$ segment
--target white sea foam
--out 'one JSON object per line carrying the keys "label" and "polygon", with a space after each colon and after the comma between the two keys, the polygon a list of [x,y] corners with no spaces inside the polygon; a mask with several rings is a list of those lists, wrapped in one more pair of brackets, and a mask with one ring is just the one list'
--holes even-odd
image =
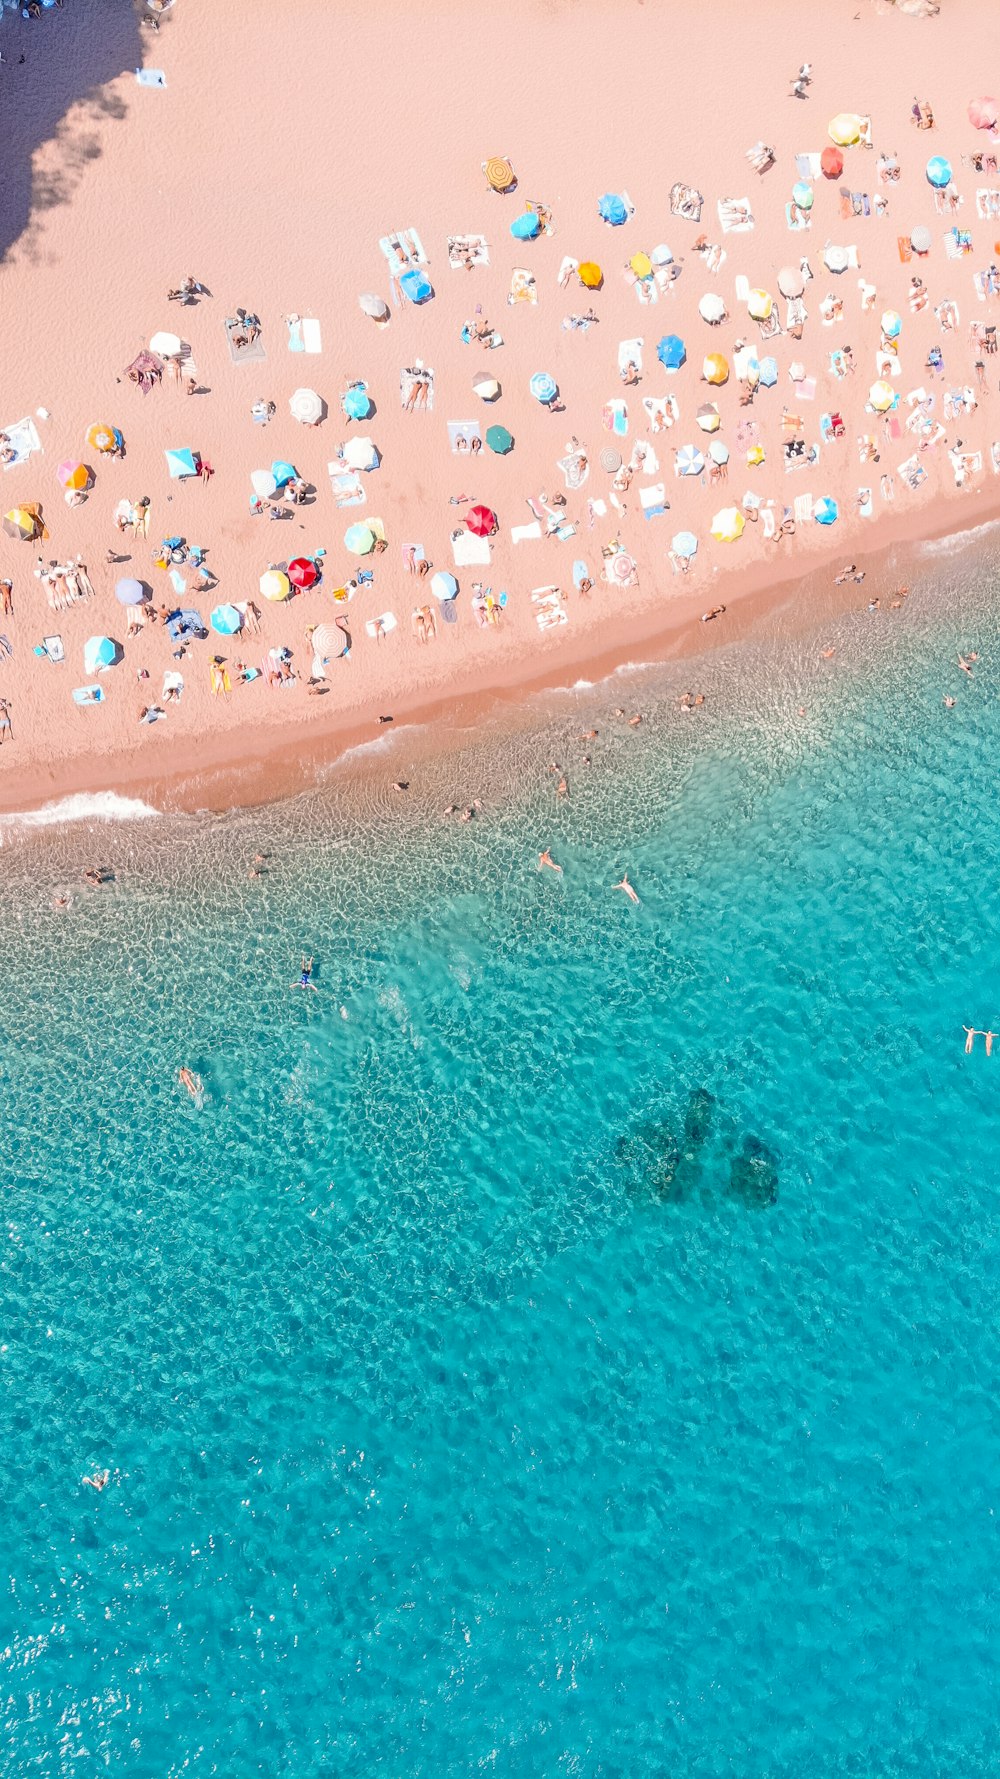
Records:
{"label": "white sea foam", "polygon": [[0,816],[0,834],[7,829],[31,829],[80,822],[120,822],[157,818],[161,812],[138,798],[123,797],[113,791],[96,793],[77,793],[44,805],[37,809]]}
{"label": "white sea foam", "polygon": [[616,667],[614,671],[614,676],[623,676],[651,670],[659,664],[654,662],[639,662],[627,661]]}
{"label": "white sea foam", "polygon": [[994,519],[964,530],[949,534],[943,537],[923,541],[920,546],[921,554],[936,556],[949,556],[958,553],[1000,527],[1000,519]]}

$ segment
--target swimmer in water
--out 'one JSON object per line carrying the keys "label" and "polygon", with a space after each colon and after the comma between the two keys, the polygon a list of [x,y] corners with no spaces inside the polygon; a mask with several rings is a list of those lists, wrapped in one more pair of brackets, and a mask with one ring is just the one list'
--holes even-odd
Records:
{"label": "swimmer in water", "polygon": [[615,890],[622,890],[629,898],[632,903],[636,905],[640,905],[640,899],[628,878],[627,873],[623,873],[623,879],[611,887]]}
{"label": "swimmer in water", "polygon": [[978,653],[972,652],[968,656],[958,655],[958,665],[969,677],[973,677],[972,667],[972,663],[978,660]]}
{"label": "swimmer in water", "polygon": [[965,1049],[965,1054],[970,1054],[973,1049],[974,1038],[976,1034],[976,1029],[962,1026],[967,1035]]}
{"label": "swimmer in water", "polygon": [[993,1040],[998,1035],[991,1032],[993,1031],[988,1030],[983,1033],[985,1040],[985,1045],[986,1055],[989,1056],[992,1054],[992,1048]]}
{"label": "swimmer in water", "polygon": [[943,695],[943,703],[947,709],[953,709],[955,706],[955,697],[948,695]]}
{"label": "swimmer in water", "polygon": [[317,986],[312,980],[313,958],[307,958],[303,955],[301,962],[301,970],[299,979],[290,986],[294,989],[310,989],[316,992]]}
{"label": "swimmer in water", "polygon": [[557,873],[562,874],[562,867],[554,861],[549,850],[545,849],[539,855],[538,863],[540,868],[546,867],[551,869]]}
{"label": "swimmer in water", "polygon": [[80,1480],[84,1486],[89,1486],[99,1493],[105,1488],[109,1480],[110,1472],[106,1470],[97,1470],[90,1476],[85,1476]]}
{"label": "swimmer in water", "polygon": [[199,1078],[188,1067],[181,1067],[177,1076],[180,1084],[184,1085],[193,1098],[197,1098],[203,1090]]}

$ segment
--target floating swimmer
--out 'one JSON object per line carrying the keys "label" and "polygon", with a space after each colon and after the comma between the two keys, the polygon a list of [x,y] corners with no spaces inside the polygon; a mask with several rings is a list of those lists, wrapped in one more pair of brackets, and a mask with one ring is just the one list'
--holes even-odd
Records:
{"label": "floating swimmer", "polygon": [[178,1073],[178,1080],[184,1086],[195,1101],[200,1104],[202,1099],[204,1090],[201,1080],[193,1071],[186,1067],[181,1067]]}
{"label": "floating swimmer", "polygon": [[629,898],[632,903],[636,905],[640,905],[640,898],[628,878],[627,873],[623,873],[623,878],[617,883],[611,886],[614,890],[622,890]]}
{"label": "floating swimmer", "polygon": [[303,954],[299,979],[290,986],[294,989],[310,990],[317,991],[317,986],[312,980],[312,973],[314,961],[312,957],[307,959]]}
{"label": "floating swimmer", "polygon": [[93,1475],[81,1477],[82,1485],[90,1487],[100,1493],[106,1486],[110,1477],[110,1472],[105,1468],[104,1470],[95,1470]]}

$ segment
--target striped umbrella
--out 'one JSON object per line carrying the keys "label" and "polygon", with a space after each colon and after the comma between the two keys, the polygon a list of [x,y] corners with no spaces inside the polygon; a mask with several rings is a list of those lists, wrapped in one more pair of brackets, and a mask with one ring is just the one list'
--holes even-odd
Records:
{"label": "striped umbrella", "polygon": [[304,557],[294,559],[290,562],[287,570],[289,581],[298,589],[305,590],[315,585],[320,576],[314,560]]}
{"label": "striped umbrella", "polygon": [[484,505],[480,504],[472,506],[466,516],[465,522],[468,529],[472,534],[482,538],[489,537],[497,530],[497,518],[495,513]]}
{"label": "striped umbrella", "polygon": [[514,175],[511,163],[505,157],[491,157],[484,164],[484,172],[488,183],[493,190],[502,193],[510,189],[514,181]]}
{"label": "striped umbrella", "polygon": [[547,373],[538,372],[532,375],[529,384],[530,393],[541,405],[548,405],[555,400],[558,390],[558,386],[555,380]]}
{"label": "striped umbrella", "polygon": [[697,553],[698,541],[695,535],[689,531],[682,531],[675,535],[672,541],[672,548],[675,553],[685,558],[691,558]]}

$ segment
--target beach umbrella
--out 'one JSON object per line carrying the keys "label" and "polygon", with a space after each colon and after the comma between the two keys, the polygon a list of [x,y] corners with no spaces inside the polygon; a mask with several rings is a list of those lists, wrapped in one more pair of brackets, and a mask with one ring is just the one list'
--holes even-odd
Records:
{"label": "beach umbrella", "polygon": [[529,382],[529,389],[532,396],[543,405],[547,405],[554,401],[558,393],[558,386],[555,380],[547,373],[538,372],[532,375]]}
{"label": "beach umbrella", "polygon": [[621,453],[612,447],[605,447],[600,450],[599,459],[602,468],[609,474],[614,474],[621,468],[622,462]]}
{"label": "beach umbrella", "polygon": [[708,449],[709,456],[713,462],[720,466],[726,464],[729,460],[730,454],[728,446],[720,439],[713,439]]}
{"label": "beach umbrella", "polygon": [[184,344],[178,335],[168,332],[162,331],[154,334],[149,343],[150,350],[160,356],[165,358],[180,356],[184,350]]}
{"label": "beach umbrella", "polygon": [[813,519],[819,524],[826,526],[833,524],[839,516],[839,509],[836,501],[829,497],[821,497],[816,503],[813,510]]}
{"label": "beach umbrella", "polygon": [[723,385],[729,379],[730,369],[727,359],[721,353],[713,353],[706,356],[703,362],[702,376],[705,381],[714,385]]}
{"label": "beach umbrella", "polygon": [[619,550],[610,558],[610,568],[613,581],[623,585],[629,584],[636,572],[636,562],[625,550]]}
{"label": "beach umbrella", "polygon": [[842,113],[836,115],[828,124],[828,134],[835,145],[844,147],[854,144],[859,140],[861,132],[861,120],[856,114]]}
{"label": "beach umbrella", "polygon": [[433,296],[432,287],[424,272],[419,268],[415,267],[402,274],[399,280],[400,289],[410,302],[417,305],[421,304]]}
{"label": "beach umbrella", "polygon": [[982,97],[970,101],[968,108],[968,118],[973,127],[982,130],[995,130],[1000,116],[1000,107],[994,97]]}
{"label": "beach umbrella", "polygon": [[497,530],[497,518],[495,513],[489,508],[482,504],[471,507],[465,517],[468,530],[478,537],[488,537]]}
{"label": "beach umbrella", "polygon": [[302,387],[296,390],[289,400],[289,409],[293,418],[304,424],[311,425],[316,423],[322,418],[324,404],[318,393],[311,389]]}
{"label": "beach umbrella", "polygon": [[501,390],[500,385],[497,379],[486,374],[481,374],[473,379],[472,387],[474,392],[484,401],[491,402],[499,397]]}
{"label": "beach umbrella", "polygon": [[319,572],[315,563],[312,559],[305,557],[294,558],[289,564],[287,572],[289,581],[299,590],[306,590],[315,585],[319,578]]}
{"label": "beach umbrella", "polygon": [[804,181],[799,181],[792,187],[792,201],[800,210],[808,210],[812,208],[814,201],[814,194],[811,185]]}
{"label": "beach umbrella", "polygon": [[228,603],[222,603],[212,611],[210,618],[211,628],[221,635],[228,636],[238,633],[242,627],[242,615],[235,605]]}
{"label": "beach umbrella", "polygon": [[37,522],[34,514],[24,507],[18,507],[7,512],[3,520],[3,530],[7,535],[26,541],[33,539],[36,533]]}
{"label": "beach umbrella", "polygon": [[760,321],[766,320],[771,314],[773,307],[773,298],[770,293],[760,288],[750,290],[747,300],[748,311],[751,318]]}
{"label": "beach umbrella", "polygon": [[371,402],[364,384],[360,384],[351,387],[343,394],[342,403],[345,414],[349,419],[360,420],[367,418],[371,411]]}
{"label": "beach umbrella", "polygon": [[89,674],[100,672],[116,663],[121,653],[120,645],[107,636],[91,636],[84,645],[84,671]]}
{"label": "beach umbrella", "polygon": [[686,559],[690,559],[697,553],[698,541],[695,535],[689,531],[681,531],[673,537],[672,548],[675,553]]}
{"label": "beach umbrella", "polygon": [[884,380],[879,380],[872,385],[869,392],[869,403],[877,412],[885,412],[892,407],[894,400],[894,392],[890,384]]}
{"label": "beach umbrella", "polygon": [[744,528],[744,517],[738,508],[732,506],[721,510],[714,516],[711,525],[711,535],[719,541],[729,542],[734,541],[742,535]]}
{"label": "beach umbrella", "polygon": [[259,590],[266,599],[273,602],[281,601],[287,598],[290,592],[290,583],[287,575],[280,570],[270,569],[262,574],[259,581]]}
{"label": "beach umbrella", "polygon": [[700,429],[708,433],[717,432],[722,422],[718,410],[713,404],[703,404],[696,412],[696,422]]}
{"label": "beach umbrella", "polygon": [[600,199],[598,205],[598,213],[604,221],[613,226],[621,226],[628,218],[628,209],[622,197],[616,194],[605,193]]}
{"label": "beach umbrella", "polygon": [[883,314],[881,320],[881,328],[884,335],[888,338],[894,340],[898,338],[901,331],[902,321],[897,311],[887,310]]}
{"label": "beach umbrella", "polygon": [[796,383],[805,380],[806,374],[806,367],[799,361],[794,361],[789,368],[789,374],[790,380]]}
{"label": "beach umbrella", "polygon": [[603,273],[601,268],[596,262],[586,261],[580,264],[578,268],[578,276],[582,285],[589,289],[599,289],[603,281]]}
{"label": "beach umbrella", "polygon": [[839,147],[828,146],[823,149],[820,158],[821,173],[828,179],[832,180],[838,178],[842,175],[844,167],[844,157]]}
{"label": "beach umbrella", "polygon": [[931,250],[932,238],[930,230],[925,225],[919,225],[911,231],[910,239],[912,250],[921,255],[926,254]]}
{"label": "beach umbrella", "polygon": [[766,388],[774,387],[778,380],[778,368],[777,361],[771,356],[767,356],[759,363],[758,379],[761,385]]}
{"label": "beach umbrella", "polygon": [[510,226],[510,232],[513,237],[520,240],[528,240],[536,238],[541,229],[540,219],[534,211],[526,211],[514,219]]}
{"label": "beach umbrella", "polygon": [[256,495],[263,499],[267,499],[274,495],[277,489],[277,483],[273,474],[269,470],[259,469],[251,472],[251,483]]}
{"label": "beach umbrella", "polygon": [[489,449],[497,454],[506,454],[512,449],[514,441],[513,437],[507,428],[496,423],[488,428],[486,434],[486,442]]}
{"label": "beach umbrella", "polygon": [[680,447],[676,455],[676,470],[679,475],[688,476],[696,476],[701,474],[705,467],[705,459],[700,450],[691,444]]}
{"label": "beach umbrella", "polygon": [[765,453],[763,447],[759,444],[755,444],[748,450],[746,459],[748,466],[755,467],[764,463],[765,459]]}
{"label": "beach umbrella", "polygon": [[484,172],[489,186],[495,191],[502,193],[510,189],[515,182],[514,172],[511,163],[504,157],[491,157],[484,164]]}
{"label": "beach umbrella", "polygon": [[432,576],[429,589],[440,602],[447,602],[454,598],[458,591],[458,584],[455,576],[445,571],[439,571]]}
{"label": "beach umbrella", "polygon": [[631,269],[639,279],[648,279],[652,274],[653,268],[651,258],[644,252],[640,251],[632,256],[629,263]]}
{"label": "beach umbrella", "polygon": [[198,474],[198,467],[192,451],[186,447],[178,449],[169,449],[165,451],[169,474],[171,479],[181,479]]}
{"label": "beach umbrella", "polygon": [[363,313],[376,321],[383,322],[390,320],[390,310],[388,305],[382,297],[372,294],[361,294],[358,300]]}
{"label": "beach umbrella", "polygon": [[374,547],[375,539],[375,534],[368,525],[362,522],[356,522],[348,527],[344,539],[345,546],[351,554],[362,556],[370,553]]}
{"label": "beach umbrella", "polygon": [[294,465],[286,460],[273,460],[271,467],[271,474],[274,479],[277,490],[283,488],[291,481],[297,479],[298,473]]}
{"label": "beach umbrella", "polygon": [[699,301],[699,313],[706,322],[712,325],[718,324],[725,318],[726,310],[724,301],[717,293],[708,292]]}
{"label": "beach umbrella", "polygon": [[57,471],[58,480],[67,490],[78,491],[86,489],[90,486],[93,478],[91,470],[84,464],[68,459],[59,464]]}
{"label": "beach umbrella", "polygon": [[141,582],[137,579],[130,577],[123,577],[118,579],[115,590],[117,600],[124,606],[142,604],[146,597],[146,591]]}
{"label": "beach umbrella", "polygon": [[779,271],[777,278],[778,289],[783,296],[791,300],[802,296],[804,289],[804,279],[801,271],[798,267],[786,266]]}
{"label": "beach umbrella", "polygon": [[824,249],[824,264],[833,274],[841,274],[847,269],[849,262],[847,250],[839,245],[829,244]]}
{"label": "beach umbrella", "polygon": [[673,371],[679,369],[686,360],[686,348],[682,339],[675,334],[670,334],[661,338],[657,347],[657,357],[666,370]]}
{"label": "beach umbrella", "polygon": [[343,448],[342,457],[345,464],[350,468],[362,471],[368,471],[378,467],[379,461],[378,453],[371,439],[366,436],[360,436],[349,440]]}
{"label": "beach umbrella", "polygon": [[114,427],[95,422],[88,430],[86,436],[86,443],[94,450],[100,453],[107,453],[113,451],[115,444],[115,431]]}
{"label": "beach umbrella", "polygon": [[937,189],[943,189],[949,184],[952,178],[952,167],[950,163],[944,156],[934,155],[928,160],[926,168],[926,176],[930,184]]}
{"label": "beach umbrella", "polygon": [[312,630],[311,642],[314,658],[318,658],[321,662],[332,657],[338,658],[348,652],[348,640],[345,634],[337,625],[330,623],[321,623]]}

